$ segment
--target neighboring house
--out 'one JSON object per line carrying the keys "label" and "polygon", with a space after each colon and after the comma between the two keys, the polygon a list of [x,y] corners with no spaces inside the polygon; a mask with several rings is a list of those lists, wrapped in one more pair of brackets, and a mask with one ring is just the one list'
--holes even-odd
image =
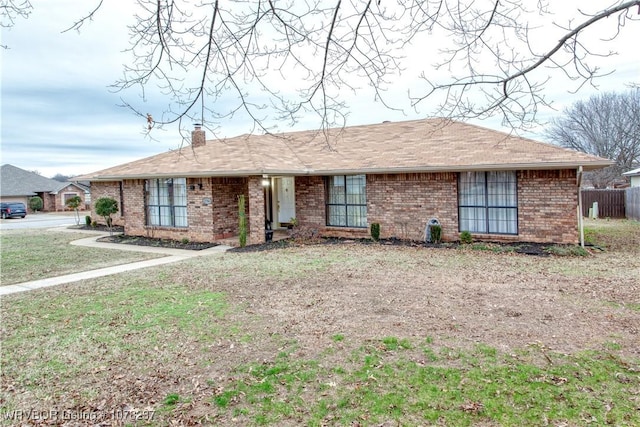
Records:
{"label": "neighboring house", "polygon": [[581,171],[610,166],[609,160],[464,123],[433,119],[378,124],[331,130],[326,134],[315,131],[293,132],[275,135],[245,135],[228,139],[206,141],[204,132],[198,125],[193,132],[191,146],[107,169],[78,178],[91,181],[92,199],[108,196],[118,200],[120,208],[114,222],[124,225],[126,234],[198,241],[212,241],[238,234],[238,195],[246,195],[250,244],[265,241],[265,220],[273,222],[274,228],[285,226],[295,217],[298,226],[314,228],[323,236],[367,237],[371,223],[381,224],[381,238],[423,239],[426,224],[434,217],[440,221],[444,240],[457,240],[461,231],[469,230],[476,239],[568,243],[578,243],[577,219],[578,189]]}
{"label": "neighboring house", "polygon": [[88,185],[78,182],[58,182],[57,188],[50,193],[55,199],[56,210],[72,210],[67,205],[68,200],[78,195],[82,200],[80,207],[81,210],[86,209],[90,209],[90,204],[91,200],[90,195],[90,188]]}
{"label": "neighboring house", "polygon": [[89,187],[80,183],[72,182],[68,182],[62,183],[22,169],[8,164],[1,166],[0,189],[0,200],[3,202],[21,202],[28,206],[30,197],[38,196],[43,199],[43,211],[61,211],[67,209],[66,205],[66,201],[73,196],[80,196],[83,201],[83,206],[89,193]]}
{"label": "neighboring house", "polygon": [[623,173],[622,175],[626,177],[629,177],[630,181],[630,186],[633,187],[640,187],[640,168],[639,168]]}

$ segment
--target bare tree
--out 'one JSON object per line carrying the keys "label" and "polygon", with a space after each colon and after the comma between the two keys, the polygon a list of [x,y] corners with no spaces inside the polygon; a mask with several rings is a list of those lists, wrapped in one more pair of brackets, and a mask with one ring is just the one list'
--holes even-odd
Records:
{"label": "bare tree", "polygon": [[611,184],[615,179],[619,179],[622,173],[631,169],[640,162],[640,89],[632,89],[624,93],[604,93],[590,98],[586,101],[579,101],[563,111],[563,116],[553,120],[546,133],[549,139],[564,147],[603,157],[615,161],[615,165],[596,172],[590,173],[589,177],[596,188],[604,188]]}
{"label": "bare tree", "polygon": [[[136,23],[130,28],[132,60],[115,87],[126,92],[137,87],[144,97],[150,87],[159,87],[168,100],[169,108],[165,112],[145,111],[131,102],[122,101],[148,122],[150,128],[184,120],[211,125],[237,114],[249,116],[260,130],[267,131],[271,122],[295,123],[303,114],[316,113],[322,129],[343,125],[349,110],[344,95],[368,87],[373,91],[376,100],[388,108],[398,109],[389,100],[388,92],[395,90],[390,82],[402,74],[409,62],[420,58],[404,58],[410,45],[425,46],[446,41],[435,70],[449,70],[445,81],[436,81],[430,72],[424,71],[422,92],[409,92],[410,105],[416,108],[429,99],[439,102],[435,115],[467,119],[500,115],[506,124],[519,128],[535,121],[538,108],[547,104],[542,91],[548,77],[541,69],[557,68],[576,83],[576,89],[607,73],[589,65],[594,57],[614,53],[596,51],[582,40],[599,23],[608,25],[608,33],[602,36],[612,42],[622,30],[640,20],[633,7],[640,8],[640,0],[617,0],[609,7],[590,13],[576,12],[574,21],[552,23],[562,36],[547,45],[540,45],[540,33],[535,27],[554,18],[546,1],[528,2],[521,0],[397,0],[334,1],[308,0],[241,0],[220,2],[216,0],[137,0]],[[99,11],[102,1],[96,0],[91,10],[68,29],[79,29]]]}
{"label": "bare tree", "polygon": [[[8,28],[14,26],[18,18],[27,19],[32,9],[31,1],[27,0],[0,0],[0,28]],[[0,43],[0,48],[8,49],[8,46]]]}
{"label": "bare tree", "polygon": [[60,182],[67,182],[74,176],[69,175],[61,174],[62,173],[58,173],[54,175],[51,179]]}

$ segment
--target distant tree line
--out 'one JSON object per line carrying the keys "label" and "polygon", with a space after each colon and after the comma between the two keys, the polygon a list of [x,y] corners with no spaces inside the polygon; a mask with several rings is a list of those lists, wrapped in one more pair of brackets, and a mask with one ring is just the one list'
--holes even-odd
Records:
{"label": "distant tree line", "polygon": [[587,177],[596,188],[605,188],[621,177],[622,173],[640,166],[640,88],[634,88],[622,93],[608,92],[592,96],[588,100],[576,102],[564,110],[562,116],[552,120],[551,126],[546,131],[547,138],[560,146],[607,158],[616,163],[608,168],[588,173]]}

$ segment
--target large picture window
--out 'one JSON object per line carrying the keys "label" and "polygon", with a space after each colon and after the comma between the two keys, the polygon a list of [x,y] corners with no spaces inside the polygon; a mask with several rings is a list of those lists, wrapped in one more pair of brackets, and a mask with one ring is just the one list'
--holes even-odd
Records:
{"label": "large picture window", "polygon": [[499,234],[518,234],[517,188],[516,171],[495,171],[493,172],[467,172],[459,174],[459,230],[478,233]]}
{"label": "large picture window", "polygon": [[147,225],[156,226],[179,227],[188,227],[187,214],[187,197],[186,178],[169,178],[167,179],[152,179],[146,181],[146,191]]}
{"label": "large picture window", "polygon": [[366,175],[355,175],[353,176],[332,176],[327,178],[327,225],[333,226],[354,227],[367,228],[366,189]]}

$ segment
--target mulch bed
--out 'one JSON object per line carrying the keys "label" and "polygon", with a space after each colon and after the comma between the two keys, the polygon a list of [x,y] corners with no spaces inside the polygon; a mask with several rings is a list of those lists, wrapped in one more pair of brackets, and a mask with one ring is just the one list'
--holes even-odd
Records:
{"label": "mulch bed", "polygon": [[[74,229],[90,231],[94,231],[109,232],[110,230],[106,225],[101,224],[97,224],[94,226],[81,225],[79,226],[72,226],[68,228],[73,229]],[[123,233],[124,231],[124,227],[122,226],[113,226],[111,229],[111,232],[116,233]]]}
{"label": "mulch bed", "polygon": [[[458,242],[445,242],[436,244],[395,238],[385,239],[375,242],[369,239],[328,238],[315,237],[313,238],[291,238],[259,244],[230,248],[229,252],[243,253],[248,252],[260,252],[307,245],[336,245],[347,244],[376,245],[454,249],[467,247],[476,250],[484,250],[494,252],[505,252],[539,256],[551,256],[547,249],[549,244],[526,242],[503,243],[489,242],[477,242],[465,245]],[[129,236],[122,234],[125,230],[120,226],[114,226],[111,231],[118,234],[103,237],[97,240],[102,242],[126,244],[143,246],[193,250],[202,250],[220,245],[217,243],[185,242],[168,239],[153,238],[138,236]],[[97,231],[110,231],[105,225],[98,225],[94,227],[88,226],[72,227],[79,229]]]}
{"label": "mulch bed", "polygon": [[184,241],[179,241],[168,239],[151,238],[136,236],[130,236],[119,234],[117,235],[101,237],[97,241],[110,243],[114,243],[153,247],[157,247],[177,249],[196,250],[202,250],[217,246],[218,246],[218,243],[207,243]]}
{"label": "mulch bed", "polygon": [[242,247],[235,247],[229,250],[229,252],[258,252],[307,245],[331,245],[350,244],[373,245],[436,248],[446,248],[450,249],[463,248],[467,247],[476,250],[485,250],[495,252],[506,252],[540,256],[550,256],[551,254],[545,249],[551,245],[546,244],[526,242],[508,243],[496,243],[480,242],[473,244],[465,245],[458,242],[445,242],[437,244],[410,240],[404,240],[396,238],[382,239],[377,243],[369,239],[327,238],[313,238],[311,239],[287,239]]}

